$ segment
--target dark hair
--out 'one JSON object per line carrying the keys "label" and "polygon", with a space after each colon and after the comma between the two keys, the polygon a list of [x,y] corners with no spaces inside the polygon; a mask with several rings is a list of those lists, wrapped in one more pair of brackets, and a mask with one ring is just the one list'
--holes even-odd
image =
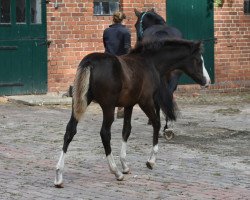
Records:
{"label": "dark hair", "polygon": [[124,13],[120,12],[115,12],[113,15],[113,22],[116,23],[120,23],[124,20],[122,19],[126,19],[126,15]]}

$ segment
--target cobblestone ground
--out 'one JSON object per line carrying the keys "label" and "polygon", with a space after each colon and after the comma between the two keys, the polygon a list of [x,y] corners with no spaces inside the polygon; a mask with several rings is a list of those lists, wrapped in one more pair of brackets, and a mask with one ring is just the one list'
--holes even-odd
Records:
{"label": "cobblestone ground", "polygon": [[[102,119],[101,108],[96,104],[91,104],[78,128],[78,132],[70,146],[65,161],[64,188],[58,189],[54,187],[55,166],[60,155],[65,128],[71,112],[70,107],[32,107],[5,102],[0,103],[0,199],[77,199],[171,199],[220,199],[232,200],[239,199],[250,199],[250,107],[249,96],[217,97],[203,95],[199,97],[177,98],[181,113],[178,121],[174,124],[175,138],[169,142],[163,138],[159,138],[159,150],[156,168],[152,170],[148,169],[145,164],[148,157],[152,143],[152,127],[147,125],[147,119],[144,113],[136,106],[133,111],[132,122],[132,131],[128,145],[127,157],[131,170],[131,174],[126,175],[124,181],[116,181],[114,175],[110,174],[99,134]],[[120,151],[122,120],[117,118],[112,127],[112,142],[113,152],[119,168],[121,168],[118,155]]]}

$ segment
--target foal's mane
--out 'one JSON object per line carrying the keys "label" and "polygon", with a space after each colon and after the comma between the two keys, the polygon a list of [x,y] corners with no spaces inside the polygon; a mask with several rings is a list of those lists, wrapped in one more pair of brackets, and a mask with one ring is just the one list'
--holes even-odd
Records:
{"label": "foal's mane", "polygon": [[167,46],[187,46],[192,52],[196,52],[198,51],[201,53],[203,49],[202,45],[200,41],[194,41],[179,39],[162,39],[160,40],[157,39],[153,40],[140,42],[139,41],[133,49],[132,48],[129,54],[138,54],[151,53],[156,52]]}

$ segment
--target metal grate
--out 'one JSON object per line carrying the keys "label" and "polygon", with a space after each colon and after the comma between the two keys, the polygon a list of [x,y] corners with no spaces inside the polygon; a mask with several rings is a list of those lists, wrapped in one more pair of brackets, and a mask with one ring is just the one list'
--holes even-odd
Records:
{"label": "metal grate", "polygon": [[250,14],[250,0],[244,0],[244,14]]}

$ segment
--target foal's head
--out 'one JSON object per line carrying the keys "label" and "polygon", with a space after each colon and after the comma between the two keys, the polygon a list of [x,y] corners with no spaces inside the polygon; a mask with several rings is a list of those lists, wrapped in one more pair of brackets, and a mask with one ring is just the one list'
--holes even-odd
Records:
{"label": "foal's head", "polygon": [[200,41],[190,42],[190,56],[189,56],[180,63],[180,66],[184,72],[188,75],[196,82],[202,86],[203,86],[207,87],[211,82],[210,78],[207,71],[205,67],[204,60],[202,54],[202,44]]}
{"label": "foal's head", "polygon": [[130,51],[130,54],[140,54],[146,58],[152,59],[156,66],[156,67],[160,73],[168,73],[176,69],[179,69],[183,71],[189,76],[197,83],[203,86],[208,86],[210,83],[210,79],[204,65],[204,61],[202,55],[202,42],[197,42],[185,40],[175,39],[164,39],[160,40],[156,39],[155,40],[145,41],[138,43],[135,48]]}
{"label": "foal's head", "polygon": [[166,23],[164,19],[153,10],[155,9],[152,9],[146,12],[140,12],[136,9],[134,9],[135,15],[137,16],[137,20],[135,24],[136,31],[137,35],[137,41],[141,41],[142,39],[144,30],[153,25],[160,24],[164,24]]}

